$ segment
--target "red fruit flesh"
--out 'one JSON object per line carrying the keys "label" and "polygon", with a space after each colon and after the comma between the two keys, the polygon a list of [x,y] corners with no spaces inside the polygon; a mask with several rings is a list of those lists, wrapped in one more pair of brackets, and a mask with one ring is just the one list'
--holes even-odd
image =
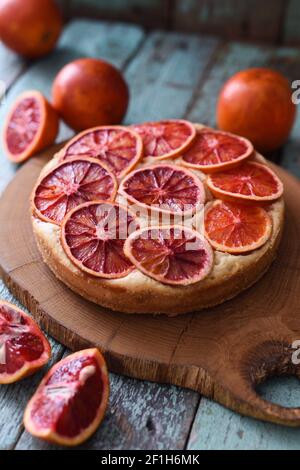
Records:
{"label": "red fruit flesh", "polygon": [[48,341],[33,319],[15,306],[2,301],[0,303],[0,383],[11,383],[31,374],[48,362],[51,355],[51,349]]}
{"label": "red fruit flesh", "polygon": [[162,121],[145,123],[132,126],[135,131],[142,137],[144,148],[144,157],[154,157],[158,159],[162,159],[176,156],[186,149],[192,142],[196,134],[195,127],[190,122],[182,120],[166,120]]}
{"label": "red fruit flesh", "polygon": [[115,196],[117,187],[117,183],[113,174],[100,164],[100,162],[94,159],[89,159],[76,158],[57,165],[41,178],[36,187],[33,193],[33,209],[35,214],[39,216],[42,220],[55,223],[60,224],[67,213],[82,203],[94,200],[113,200]]}
{"label": "red fruit flesh", "polygon": [[213,261],[213,255],[212,250],[207,241],[197,232],[186,227],[180,226],[160,227],[144,228],[133,233],[128,237],[124,248],[126,254],[138,269],[148,276],[164,284],[177,285],[188,285],[199,281],[205,278],[209,273],[212,267]]}
{"label": "red fruit flesh", "polygon": [[77,445],[89,438],[99,425],[104,415],[107,404],[109,392],[108,375],[103,357],[97,349],[89,349],[78,352],[67,357],[53,366],[43,380],[27,406],[24,417],[24,423],[27,430],[33,435],[52,442],[67,445]]}
{"label": "red fruit flesh", "polygon": [[66,145],[62,152],[62,158],[63,160],[77,156],[84,156],[97,158],[109,168],[116,176],[120,177],[129,171],[138,161],[141,157],[142,153],[142,143],[141,139],[136,133],[121,126],[106,126],[92,129],[85,131],[77,136]]}
{"label": "red fruit flesh", "polygon": [[31,144],[39,129],[39,125],[41,120],[41,112],[39,104],[34,97],[28,97],[21,102],[14,111],[11,117],[11,121],[8,127],[6,135],[8,149],[12,154],[17,155],[21,153]]}
{"label": "red fruit flesh", "polygon": [[107,203],[98,201],[84,204],[69,213],[63,221],[61,234],[63,247],[70,260],[82,270],[94,276],[106,278],[113,278],[124,277],[132,271],[133,266],[124,253],[124,242],[130,230],[138,228],[135,218],[124,208],[117,204]]}
{"label": "red fruit flesh", "polygon": [[129,174],[122,182],[118,191],[132,203],[151,208],[156,211],[174,213],[189,212],[194,213],[198,206],[204,203],[205,197],[205,192],[202,182],[192,173],[178,166],[168,165],[157,165],[139,169]]}
{"label": "red fruit flesh", "polygon": [[234,166],[238,164],[243,160],[249,157],[253,151],[253,145],[247,140],[235,135],[223,132],[216,131],[208,129],[198,130],[195,140],[192,145],[184,154],[182,158],[183,162],[188,166],[198,169],[204,172],[212,172],[221,171],[226,168]]}

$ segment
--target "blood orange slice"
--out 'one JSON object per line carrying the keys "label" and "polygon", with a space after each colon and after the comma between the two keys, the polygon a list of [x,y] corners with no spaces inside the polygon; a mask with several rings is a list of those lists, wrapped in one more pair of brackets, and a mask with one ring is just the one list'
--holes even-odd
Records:
{"label": "blood orange slice", "polygon": [[98,349],[87,349],[68,356],[53,366],[46,375],[26,407],[24,418],[24,425],[28,432],[34,436],[48,441],[64,445],[73,446],[78,445],[88,439],[96,430],[103,418],[107,405],[109,394],[109,379],[104,359]]}
{"label": "blood orange slice", "polygon": [[247,139],[225,132],[211,130],[206,128],[197,131],[196,137],[191,147],[186,151],[182,157],[183,164],[192,168],[198,169],[206,173],[211,173],[215,172],[238,165],[242,161],[249,157],[253,152],[253,146]]}
{"label": "blood orange slice", "polygon": [[244,164],[236,168],[208,176],[207,181],[207,185],[214,195],[222,199],[234,200],[242,202],[271,202],[282,196],[283,192],[283,184],[271,169],[262,164],[254,162],[245,162]]}
{"label": "blood orange slice", "polygon": [[173,225],[174,226],[148,227],[139,230],[131,234],[126,241],[124,249],[127,256],[138,269],[148,276],[162,283],[172,285],[183,286],[195,283],[205,278],[209,273],[212,267],[213,261],[213,252],[208,242],[196,231],[183,226]]}
{"label": "blood orange slice", "polygon": [[196,130],[192,123],[184,120],[162,120],[164,121],[152,122],[148,122],[132,126],[135,131],[142,137],[144,148],[144,157],[153,157],[157,159],[162,159],[176,156],[183,152],[191,143],[195,137],[196,133]]}
{"label": "blood orange slice", "polygon": [[205,234],[207,238],[214,248],[220,251],[238,254],[254,250],[264,245],[271,235],[272,227],[272,223],[270,217],[263,208],[255,206],[246,206],[217,200],[206,211],[204,220]]}
{"label": "blood orange slice", "polygon": [[0,384],[14,383],[24,377],[32,374],[48,362],[51,355],[51,348],[49,342],[33,319],[20,309],[13,305],[4,301],[0,301]]}
{"label": "blood orange slice", "polygon": [[75,207],[85,202],[96,200],[114,200],[117,189],[117,183],[114,175],[103,166],[98,160],[90,158],[73,158],[73,159],[60,163],[53,168],[45,175],[44,174],[33,191],[32,201],[34,213],[43,220],[54,223],[60,224],[67,213]]}
{"label": "blood orange slice", "polygon": [[133,266],[125,254],[123,249],[125,240],[130,232],[139,227],[133,215],[120,205],[99,201],[82,204],[69,213],[63,221],[61,234],[63,247],[70,260],[82,270],[94,276],[105,278],[117,278],[126,276],[133,268]]}
{"label": "blood orange slice", "polygon": [[58,118],[56,112],[42,94],[36,91],[28,91],[17,98],[7,118],[4,130],[4,145],[8,158],[14,162],[18,163],[27,159],[37,152],[52,144],[55,140],[58,130]]}
{"label": "blood orange slice", "polygon": [[72,139],[64,148],[61,152],[63,160],[77,156],[84,156],[97,158],[109,168],[116,176],[121,177],[132,169],[141,158],[143,150],[143,144],[140,136],[131,129],[121,126],[100,126],[84,131]]}
{"label": "blood orange slice", "polygon": [[129,202],[161,212],[168,213],[194,213],[200,205],[204,203],[205,197],[205,192],[202,182],[192,173],[178,166],[170,165],[154,165],[145,168],[141,168],[130,173],[122,182],[120,186],[119,191]]}

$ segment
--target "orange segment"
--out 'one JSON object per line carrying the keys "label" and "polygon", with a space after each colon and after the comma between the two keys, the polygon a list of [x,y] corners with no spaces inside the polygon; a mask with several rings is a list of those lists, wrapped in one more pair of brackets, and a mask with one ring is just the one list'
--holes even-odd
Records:
{"label": "orange segment", "polygon": [[202,182],[192,173],[178,166],[170,165],[154,165],[145,168],[141,168],[130,173],[122,182],[120,186],[119,191],[129,202],[161,212],[170,213],[194,213],[198,207],[205,202],[205,192]]}
{"label": "orange segment", "polygon": [[131,129],[121,126],[100,126],[82,132],[72,139],[61,151],[61,159],[64,160],[76,156],[97,158],[100,162],[104,163],[111,172],[116,176],[121,177],[127,173],[135,166],[142,156],[143,148],[143,144],[140,136]]}
{"label": "orange segment", "polygon": [[272,227],[271,219],[265,210],[261,207],[247,206],[216,200],[205,212],[205,235],[213,247],[220,251],[236,254],[242,253],[254,250],[265,244],[271,235]]}
{"label": "orange segment", "polygon": [[109,394],[109,380],[104,358],[97,349],[87,349],[68,356],[53,366],[46,375],[26,407],[24,418],[25,427],[30,434],[41,439],[64,445],[73,446],[78,445],[88,439],[96,430],[103,418],[107,405]]}
{"label": "orange segment", "polygon": [[40,92],[34,91],[27,91],[17,98],[7,118],[4,130],[4,144],[7,155],[9,159],[17,163],[21,162],[27,159],[37,152],[52,144],[55,140],[58,130],[58,118],[56,112]]}
{"label": "orange segment", "polygon": [[16,306],[0,300],[0,384],[6,384],[16,382],[24,377],[32,374],[48,362],[51,355],[51,348],[49,342],[36,323],[32,318]]}
{"label": "orange segment", "polygon": [[62,225],[61,236],[63,247],[67,255],[74,264],[84,271],[91,275],[103,278],[115,278],[124,277],[132,271],[133,266],[125,254],[123,249],[125,240],[130,230],[134,230],[139,227],[133,215],[120,205],[101,201],[96,201],[83,204],[79,206],[69,213],[65,218]]}
{"label": "orange segment", "polygon": [[183,164],[190,167],[209,173],[220,171],[224,169],[238,165],[242,161],[249,157],[253,152],[253,145],[246,139],[233,134],[209,129],[202,129],[197,131],[196,137],[190,148],[186,151],[182,157]]}
{"label": "orange segment", "polygon": [[96,200],[114,200],[117,189],[117,183],[114,175],[103,166],[98,160],[90,158],[74,158],[70,160],[60,163],[53,168],[45,175],[43,175],[33,192],[32,200],[34,213],[44,221],[60,224],[67,213],[77,206],[85,202]]}
{"label": "orange segment", "polygon": [[144,148],[144,157],[153,157],[157,159],[162,159],[177,156],[189,146],[195,137],[196,133],[195,127],[190,122],[182,120],[162,120],[164,121],[149,122],[132,126],[135,131],[142,137]]}
{"label": "orange segment", "polygon": [[182,286],[192,284],[198,282],[206,277],[209,273],[212,267],[213,261],[213,255],[211,247],[205,239],[196,231],[186,227],[172,225],[174,226],[150,227],[146,227],[131,234],[128,238],[125,243],[124,249],[127,256],[138,269],[146,275],[160,282],[166,284]]}
{"label": "orange segment", "polygon": [[283,184],[271,169],[262,164],[254,162],[247,162],[236,168],[212,175],[208,176],[207,180],[207,184],[209,188],[215,196],[224,199],[257,202],[271,202],[281,197],[283,193]]}

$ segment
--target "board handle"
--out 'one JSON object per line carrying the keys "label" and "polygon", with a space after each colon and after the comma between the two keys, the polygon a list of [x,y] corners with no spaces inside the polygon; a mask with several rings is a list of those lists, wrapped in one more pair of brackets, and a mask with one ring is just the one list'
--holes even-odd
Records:
{"label": "board handle", "polygon": [[291,348],[292,342],[288,341],[272,341],[264,342],[250,352],[248,351],[246,358],[238,361],[238,364],[231,376],[230,383],[226,380],[226,376],[219,377],[219,384],[214,391],[214,398],[226,406],[242,414],[263,420],[279,424],[296,427],[300,426],[300,407],[285,407],[266,400],[257,393],[257,386],[269,378],[276,376],[294,376],[300,379],[300,365],[293,363],[292,357],[295,350]]}

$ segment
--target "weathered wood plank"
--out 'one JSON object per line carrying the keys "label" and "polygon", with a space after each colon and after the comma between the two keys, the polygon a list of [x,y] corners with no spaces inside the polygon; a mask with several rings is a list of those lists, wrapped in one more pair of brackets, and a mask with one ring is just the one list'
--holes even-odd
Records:
{"label": "weathered wood plank", "polygon": [[[211,449],[218,450],[246,450],[299,450],[300,446],[300,429],[289,428],[262,422],[238,415],[223,407],[206,399],[202,399],[196,418],[194,422],[188,445],[188,449],[193,450],[207,450]],[[262,387],[262,396],[267,399],[286,406],[299,406],[300,400],[300,394],[299,381],[296,379],[274,379]]]}
{"label": "weathered wood plank", "polygon": [[289,0],[287,3],[287,8],[285,20],[283,27],[284,27],[283,34],[283,39],[285,43],[292,45],[299,45],[300,41],[300,30],[299,26],[300,18],[300,6],[298,0]]}
{"label": "weathered wood plank", "polygon": [[1,82],[4,82],[7,90],[9,87],[18,76],[25,68],[27,64],[25,60],[12,51],[7,48],[1,41],[0,44],[0,78]]}
{"label": "weathered wood plank", "polygon": [[[110,405],[106,416],[101,426],[88,443],[82,445],[81,448],[96,449],[180,449],[184,448],[186,438],[194,416],[194,411],[199,399],[196,393],[168,386],[161,386],[153,383],[143,382],[110,374],[111,388]],[[48,449],[49,445],[32,438],[25,430],[15,449]],[[51,446],[52,449],[60,449],[60,446]]]}

